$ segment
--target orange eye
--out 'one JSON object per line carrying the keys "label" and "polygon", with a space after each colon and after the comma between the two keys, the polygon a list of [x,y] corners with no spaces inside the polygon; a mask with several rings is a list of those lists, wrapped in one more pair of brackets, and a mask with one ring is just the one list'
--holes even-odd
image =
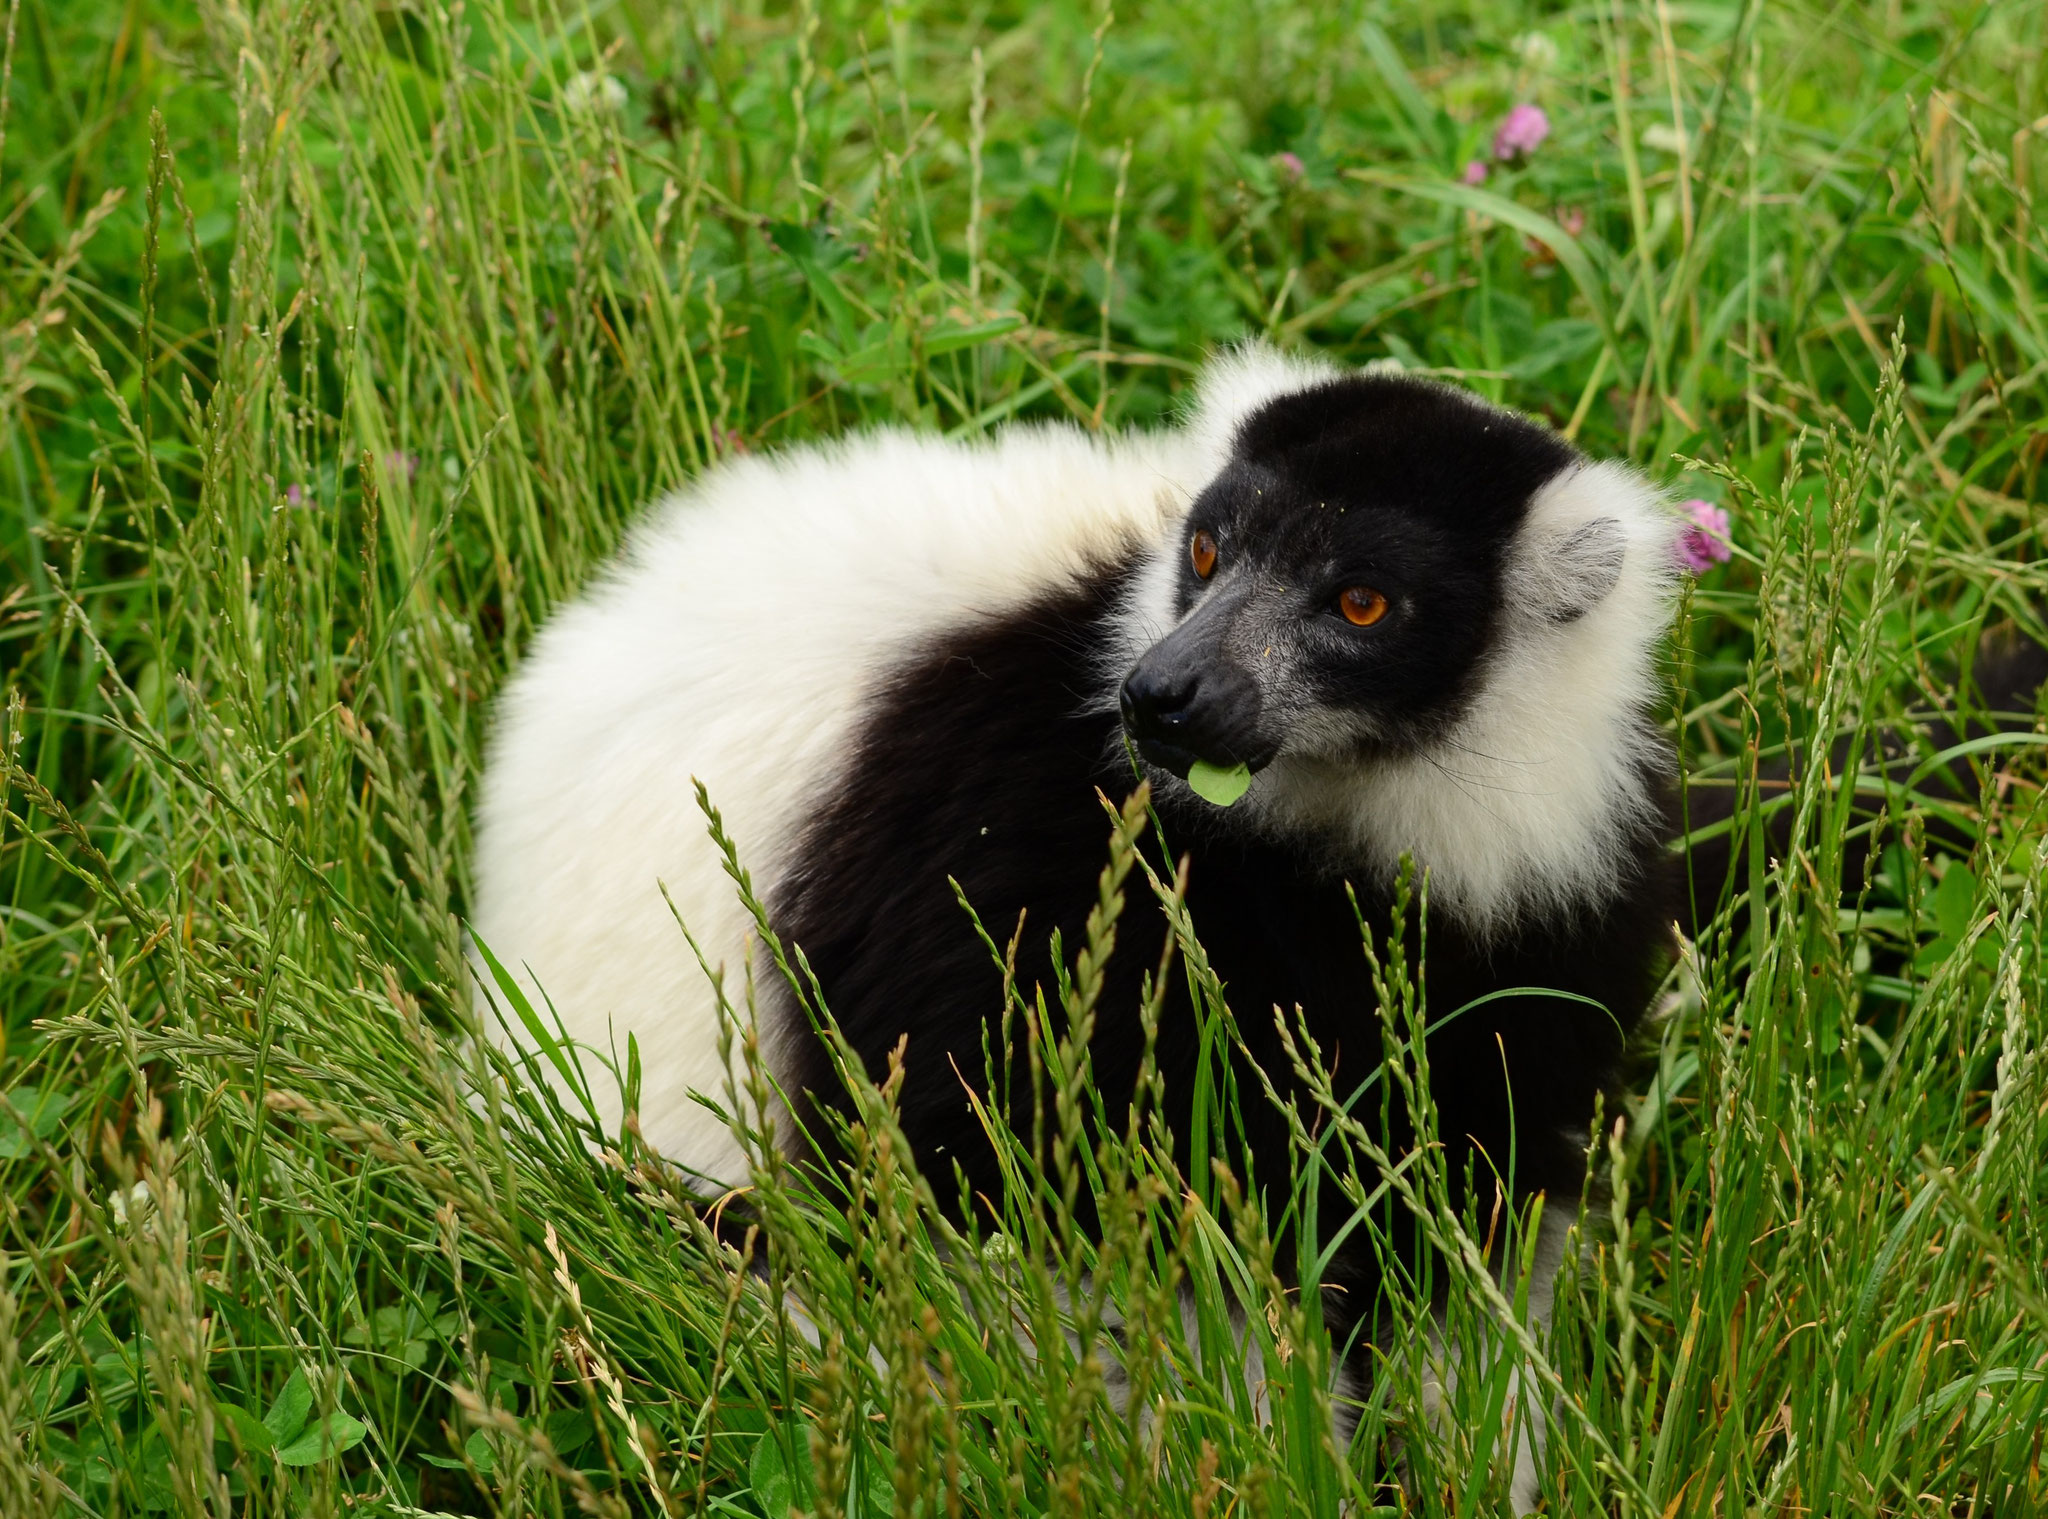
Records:
{"label": "orange eye", "polygon": [[1191,563],[1198,578],[1206,580],[1214,571],[1218,556],[1218,547],[1212,535],[1204,530],[1197,530],[1191,539],[1190,548]]}
{"label": "orange eye", "polygon": [[1359,627],[1371,626],[1381,620],[1389,609],[1388,599],[1381,593],[1369,587],[1358,586],[1345,590],[1339,598],[1339,610],[1348,622]]}

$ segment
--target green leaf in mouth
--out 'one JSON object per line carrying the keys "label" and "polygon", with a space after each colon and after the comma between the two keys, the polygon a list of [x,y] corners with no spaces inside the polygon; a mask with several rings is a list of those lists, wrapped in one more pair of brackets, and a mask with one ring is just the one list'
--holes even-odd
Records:
{"label": "green leaf in mouth", "polygon": [[1193,763],[1187,776],[1188,784],[1201,797],[1219,807],[1229,807],[1244,795],[1251,783],[1251,772],[1243,762],[1226,768],[1198,760]]}

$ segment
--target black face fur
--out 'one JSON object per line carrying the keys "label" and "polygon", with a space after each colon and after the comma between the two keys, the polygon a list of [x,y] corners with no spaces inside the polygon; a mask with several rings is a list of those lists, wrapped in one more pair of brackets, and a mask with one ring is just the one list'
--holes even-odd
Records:
{"label": "black face fur", "polygon": [[[1205,533],[1215,546],[1215,562],[1205,578],[1183,550],[1176,608],[1184,620],[1141,659],[1123,689],[1125,723],[1148,759],[1184,775],[1193,759],[1259,768],[1286,747],[1338,759],[1416,747],[1439,735],[1465,709],[1501,618],[1509,551],[1535,492],[1580,457],[1557,435],[1445,387],[1396,377],[1354,376],[1269,402],[1241,425],[1230,464],[1192,505],[1183,540]],[[1369,626],[1354,626],[1340,610],[1340,596],[1355,587],[1386,597],[1385,612]]]}

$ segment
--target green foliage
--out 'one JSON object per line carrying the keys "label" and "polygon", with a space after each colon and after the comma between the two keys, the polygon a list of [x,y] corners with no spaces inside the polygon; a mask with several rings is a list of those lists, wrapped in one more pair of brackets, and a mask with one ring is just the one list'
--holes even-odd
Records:
{"label": "green foliage", "polygon": [[[1935,752],[1919,724],[1954,697],[1986,629],[2039,624],[2048,254],[2037,213],[2048,11],[1974,3],[1402,8],[1377,3],[776,9],[613,0],[570,13],[517,0],[21,0],[7,8],[0,220],[0,1513],[861,1513],[1497,1512],[1532,1398],[1555,1409],[1543,1488],[1552,1513],[2037,1512],[2048,1398],[2041,732]],[[1255,1092],[1229,1090],[1220,1053],[1255,1008],[1229,1006],[1136,803],[1114,816],[1096,915],[1058,985],[1009,987],[1005,1042],[1033,1106],[987,1120],[1013,1175],[997,1229],[958,1229],[904,1151],[889,1083],[854,1076],[853,1169],[830,1194],[806,1193],[763,1133],[747,1197],[716,1203],[570,1094],[604,1052],[568,1048],[502,978],[490,990],[537,1052],[523,1070],[479,1044],[464,930],[469,806],[489,696],[540,620],[591,573],[642,504],[734,454],[886,421],[971,436],[1023,415],[1116,431],[1164,417],[1211,346],[1247,335],[1456,378],[1731,511],[1736,557],[1692,585],[1674,638],[1670,717],[1697,787],[1735,787],[1738,838],[1788,816],[1791,847],[1754,850],[1673,981],[1644,1082],[1599,1129],[1576,1241],[1549,1335],[1526,1327],[1531,1218],[1460,1211],[1432,1153],[1386,1155],[1372,1116],[1399,1102],[1428,1134],[1427,1001],[1384,936],[1417,933],[1425,903],[1368,936],[1392,1059],[1357,1098],[1324,1083],[1292,1177],[1236,1177],[1207,1163]],[[1417,1412],[1442,1369],[1425,1334],[1386,1344],[1351,1447],[1333,1443],[1317,1260],[1274,1251],[1333,1175],[1369,1234],[1400,1209],[1434,1248],[1390,1273],[1408,1322],[1441,1292],[1464,1368],[1437,1422]],[[1085,1054],[1098,995],[1121,913],[1170,914],[1174,960],[1205,1012],[1192,1175],[1174,1170],[1149,1087],[1126,1132],[1104,1133]],[[766,942],[759,965],[724,968],[735,1023],[726,1111],[767,1082],[747,1023],[757,977],[803,970]],[[1517,101],[1543,106],[1551,135],[1515,160],[1493,158],[1491,131]],[[1853,870],[1857,795],[1885,814],[1893,845]],[[1916,749],[1879,769],[1884,727]],[[1115,1361],[1138,1417],[1108,1399]]]}
{"label": "green foliage", "polygon": [[1214,765],[1204,761],[1197,761],[1191,768],[1187,778],[1191,788],[1206,800],[1220,807],[1228,807],[1240,799],[1249,788],[1251,779],[1248,767],[1241,763],[1229,768]]}

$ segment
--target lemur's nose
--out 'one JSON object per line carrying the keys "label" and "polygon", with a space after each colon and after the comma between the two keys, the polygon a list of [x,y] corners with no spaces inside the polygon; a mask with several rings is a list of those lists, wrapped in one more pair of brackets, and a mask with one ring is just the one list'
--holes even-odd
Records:
{"label": "lemur's nose", "polygon": [[1231,668],[1202,669],[1162,655],[1157,649],[1129,675],[1120,692],[1120,706],[1125,729],[1145,760],[1184,777],[1197,759],[1226,766],[1242,761],[1258,766],[1264,759],[1254,735],[1258,710],[1257,690]]}
{"label": "lemur's nose", "polygon": [[1188,731],[1190,711],[1200,687],[1200,675],[1190,672],[1158,669],[1142,663],[1126,680],[1121,690],[1120,705],[1124,725],[1134,739],[1158,738],[1174,741]]}

